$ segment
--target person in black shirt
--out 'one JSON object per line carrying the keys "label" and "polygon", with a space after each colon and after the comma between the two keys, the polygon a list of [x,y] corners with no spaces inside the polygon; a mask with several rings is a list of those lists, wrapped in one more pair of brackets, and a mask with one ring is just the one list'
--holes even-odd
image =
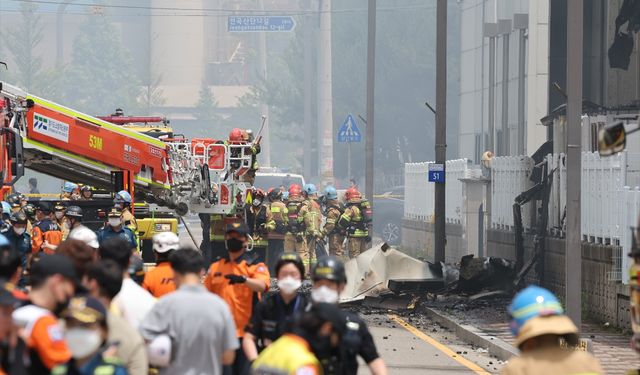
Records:
{"label": "person in black shirt", "polygon": [[309,303],[306,296],[297,292],[302,284],[302,279],[305,271],[302,260],[298,254],[290,252],[284,252],[279,258],[275,268],[279,292],[267,295],[256,305],[250,321],[245,330],[242,346],[249,361],[253,361],[258,357],[259,349],[263,349],[269,345],[285,333],[293,319],[305,309]]}
{"label": "person in black shirt", "polygon": [[[378,353],[371,334],[365,323],[357,314],[343,310],[344,316],[344,326],[338,329],[341,333],[340,342],[337,348],[329,351],[318,352],[314,353],[322,363],[325,375],[357,374],[358,370],[357,356],[361,357],[367,365],[373,375],[387,375],[386,365]],[[340,259],[334,256],[324,256],[318,260],[312,271],[313,287],[311,291],[311,297],[312,303],[328,303],[337,304],[339,300],[339,294],[344,290],[347,280],[344,264]]]}

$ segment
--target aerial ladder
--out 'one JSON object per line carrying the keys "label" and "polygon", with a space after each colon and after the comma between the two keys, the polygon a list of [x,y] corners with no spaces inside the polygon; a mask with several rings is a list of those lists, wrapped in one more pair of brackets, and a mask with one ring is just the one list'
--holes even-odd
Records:
{"label": "aerial ladder", "polygon": [[[10,188],[23,174],[26,168],[69,181],[78,182],[110,190],[127,189],[136,200],[141,200],[174,210],[181,217],[189,212],[231,215],[241,211],[250,193],[250,185],[242,180],[252,164],[251,144],[232,144],[205,138],[192,139],[161,137],[155,137],[129,129],[116,119],[94,117],[42,98],[30,94],[18,88],[0,81],[0,175],[4,188]],[[158,118],[144,118],[148,121],[154,121]]]}

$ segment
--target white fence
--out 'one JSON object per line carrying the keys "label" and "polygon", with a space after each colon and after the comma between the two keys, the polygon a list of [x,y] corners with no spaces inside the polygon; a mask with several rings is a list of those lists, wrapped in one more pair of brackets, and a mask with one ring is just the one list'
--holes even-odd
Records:
{"label": "white fence", "polygon": [[[405,164],[405,190],[404,213],[405,218],[433,222],[435,200],[434,196],[435,190],[435,183],[428,183],[428,166],[434,162],[426,162],[422,163],[409,163]],[[470,167],[468,159],[457,159],[448,161],[445,166],[446,192],[445,200],[446,210],[445,218],[448,223],[462,223],[463,185],[460,179],[478,175],[481,171]]]}
{"label": "white fence", "polygon": [[[492,180],[491,223],[492,228],[501,229],[510,229],[514,226],[513,213],[513,205],[517,196],[530,188],[533,184],[529,179],[533,167],[533,163],[532,159],[526,156],[514,156],[510,157],[497,157],[492,160],[491,169]],[[526,229],[531,227],[531,205],[527,204],[522,209],[522,217],[523,225]]]}

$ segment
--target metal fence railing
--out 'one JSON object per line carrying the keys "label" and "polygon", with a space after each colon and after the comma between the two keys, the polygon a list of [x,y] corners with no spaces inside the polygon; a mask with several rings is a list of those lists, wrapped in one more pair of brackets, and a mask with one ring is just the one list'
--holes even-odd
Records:
{"label": "metal fence railing", "polygon": [[[514,226],[513,213],[513,205],[517,196],[530,188],[533,184],[529,179],[533,166],[533,160],[526,156],[509,156],[507,157],[497,157],[492,160],[491,169],[492,187],[491,216],[491,224],[492,228],[509,230]],[[522,216],[523,226],[526,230],[531,227],[530,203],[522,207]]]}

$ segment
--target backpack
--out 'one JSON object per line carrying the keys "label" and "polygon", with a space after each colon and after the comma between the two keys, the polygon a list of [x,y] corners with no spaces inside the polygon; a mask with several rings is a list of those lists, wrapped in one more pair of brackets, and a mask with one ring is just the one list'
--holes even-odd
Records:
{"label": "backpack", "polygon": [[371,205],[368,200],[364,199],[363,199],[358,203],[355,205],[359,208],[362,218],[362,222],[366,224],[371,223],[373,219],[372,209]]}

